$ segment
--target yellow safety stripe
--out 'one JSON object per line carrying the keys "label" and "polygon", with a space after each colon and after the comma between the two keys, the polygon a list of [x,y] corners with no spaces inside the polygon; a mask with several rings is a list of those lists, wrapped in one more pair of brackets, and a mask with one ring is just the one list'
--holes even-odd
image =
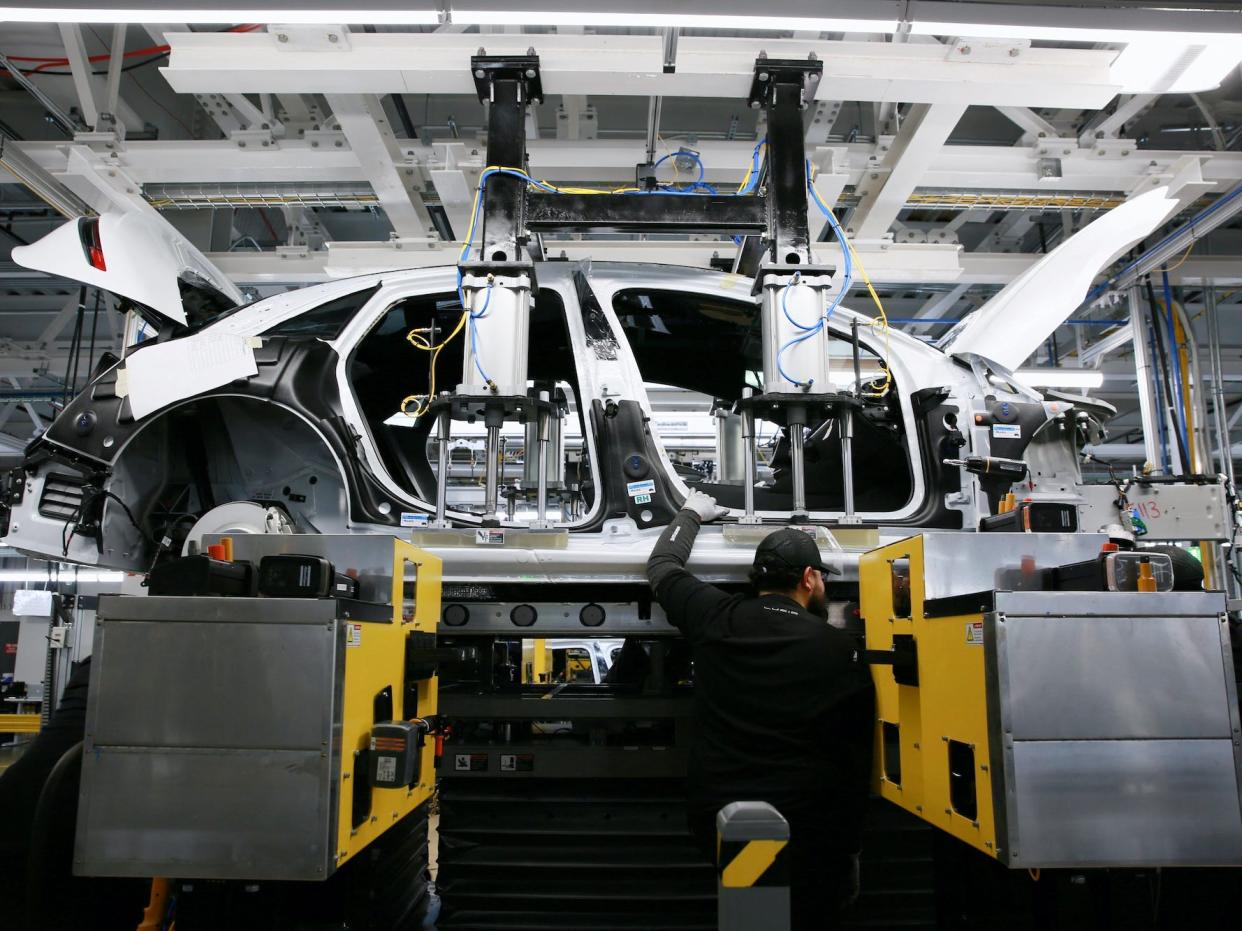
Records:
{"label": "yellow safety stripe", "polygon": [[0,714],[0,733],[35,733],[41,729],[41,716],[37,714],[21,713],[23,714]]}
{"label": "yellow safety stripe", "polygon": [[787,844],[787,840],[754,840],[747,843],[737,855],[722,871],[721,882],[724,887],[733,888],[752,887],[774,862],[778,854]]}

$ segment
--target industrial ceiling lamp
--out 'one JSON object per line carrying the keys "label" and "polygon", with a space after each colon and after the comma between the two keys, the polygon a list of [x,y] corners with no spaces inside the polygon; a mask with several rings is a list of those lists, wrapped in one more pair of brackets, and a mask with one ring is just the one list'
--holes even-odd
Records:
{"label": "industrial ceiling lamp", "polygon": [[84,0],[62,0],[54,5],[33,0],[0,0],[0,21],[96,23],[137,23],[170,22],[193,24],[250,23],[314,24],[432,25],[440,22],[440,15],[433,0],[393,2],[386,0],[365,0],[355,7],[337,0],[302,0],[286,3],[276,0],[231,4],[196,3],[190,0],[183,9],[165,0],[126,0],[115,7]]}

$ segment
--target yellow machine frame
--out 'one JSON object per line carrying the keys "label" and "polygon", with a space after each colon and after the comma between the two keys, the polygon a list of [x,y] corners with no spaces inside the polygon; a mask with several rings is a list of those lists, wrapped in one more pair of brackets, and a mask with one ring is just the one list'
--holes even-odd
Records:
{"label": "yellow machine frame", "polygon": [[[875,780],[878,794],[991,856],[997,857],[985,687],[984,649],[981,641],[968,640],[969,632],[980,629],[981,614],[928,618],[923,616],[924,591],[923,536],[915,536],[863,554],[859,568],[861,612],[866,624],[867,650],[891,651],[897,634],[913,635],[918,650],[919,686],[899,685],[891,666],[873,665],[877,702]],[[976,811],[973,819],[955,811],[950,801],[950,740],[967,744],[973,752]],[[898,616],[894,608],[893,562],[909,559],[909,617]],[[891,730],[886,748],[885,724],[897,728],[899,759],[886,759],[886,752],[891,756]],[[900,783],[885,776],[899,768]]]}
{"label": "yellow machine frame", "polygon": [[[435,741],[428,739],[421,751],[420,783],[407,789],[372,788],[371,816],[355,829],[353,825],[353,754],[369,748],[375,695],[387,686],[392,686],[394,716],[398,716],[405,683],[405,645],[407,634],[413,631],[435,634],[440,612],[442,565],[440,558],[400,540],[393,540],[393,623],[358,623],[347,641],[343,695],[341,760],[337,818],[336,862],[338,867],[361,851],[399,820],[431,797],[435,786]],[[437,677],[418,682],[418,714],[424,718],[436,714],[438,703]],[[407,572],[412,572],[413,581],[407,581]]]}

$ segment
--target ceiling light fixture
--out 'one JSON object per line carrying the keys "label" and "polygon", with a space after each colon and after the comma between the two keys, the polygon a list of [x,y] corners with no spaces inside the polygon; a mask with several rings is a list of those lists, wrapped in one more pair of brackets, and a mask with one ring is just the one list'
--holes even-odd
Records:
{"label": "ceiling light fixture", "polygon": [[851,32],[893,34],[899,23],[894,19],[881,20],[734,14],[696,14],[614,11],[526,10],[520,9],[504,10],[460,9],[453,7],[451,14],[452,22],[463,25],[517,25],[652,28],[706,28],[781,31]]}
{"label": "ceiling light fixture", "polygon": [[[118,584],[123,580],[125,573],[120,571],[98,570],[74,570],[70,567],[64,567],[57,576],[53,571],[49,584]],[[22,569],[20,570],[0,570],[0,584],[40,584],[49,583],[49,572]]]}
{"label": "ceiling light fixture", "polygon": [[342,6],[311,6],[303,8],[262,7],[191,7],[187,9],[143,7],[117,9],[105,6],[79,7],[42,7],[33,4],[26,6],[0,6],[0,21],[51,23],[131,23],[173,22],[192,24],[251,23],[314,24],[431,25],[439,23],[439,14],[435,8],[413,9],[371,9]]}

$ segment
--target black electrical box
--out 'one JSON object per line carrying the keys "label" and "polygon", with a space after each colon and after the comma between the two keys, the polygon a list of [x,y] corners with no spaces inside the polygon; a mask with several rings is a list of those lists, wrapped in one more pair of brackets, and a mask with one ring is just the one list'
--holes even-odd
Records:
{"label": "black electrical box", "polygon": [[206,555],[200,554],[176,559],[159,564],[150,571],[148,578],[148,590],[150,595],[191,596],[250,596],[254,594],[254,572],[250,562],[216,560]]}
{"label": "black electrical box", "polygon": [[1150,565],[1156,591],[1172,591],[1174,586],[1174,575],[1171,557],[1166,554],[1141,551],[1124,551],[1120,552],[1104,552],[1094,559],[1058,567],[1051,570],[1051,589],[1059,591],[1113,591],[1134,592],[1139,591],[1140,566],[1145,562]]}
{"label": "black electrical box", "polygon": [[980,532],[1029,532],[1072,533],[1078,531],[1078,517],[1076,505],[1070,503],[1041,501],[1020,501],[1010,511],[981,518],[979,528]]}
{"label": "black electrical box", "polygon": [[322,557],[306,555],[285,554],[264,556],[260,562],[258,576],[258,594],[268,597],[319,598],[331,597],[358,598],[359,586],[356,579],[336,572],[331,562]]}
{"label": "black electrical box", "polygon": [[420,774],[420,753],[426,728],[421,722],[399,721],[390,721],[374,725],[371,732],[370,759],[370,784],[376,788],[400,788],[413,786],[418,782]]}

